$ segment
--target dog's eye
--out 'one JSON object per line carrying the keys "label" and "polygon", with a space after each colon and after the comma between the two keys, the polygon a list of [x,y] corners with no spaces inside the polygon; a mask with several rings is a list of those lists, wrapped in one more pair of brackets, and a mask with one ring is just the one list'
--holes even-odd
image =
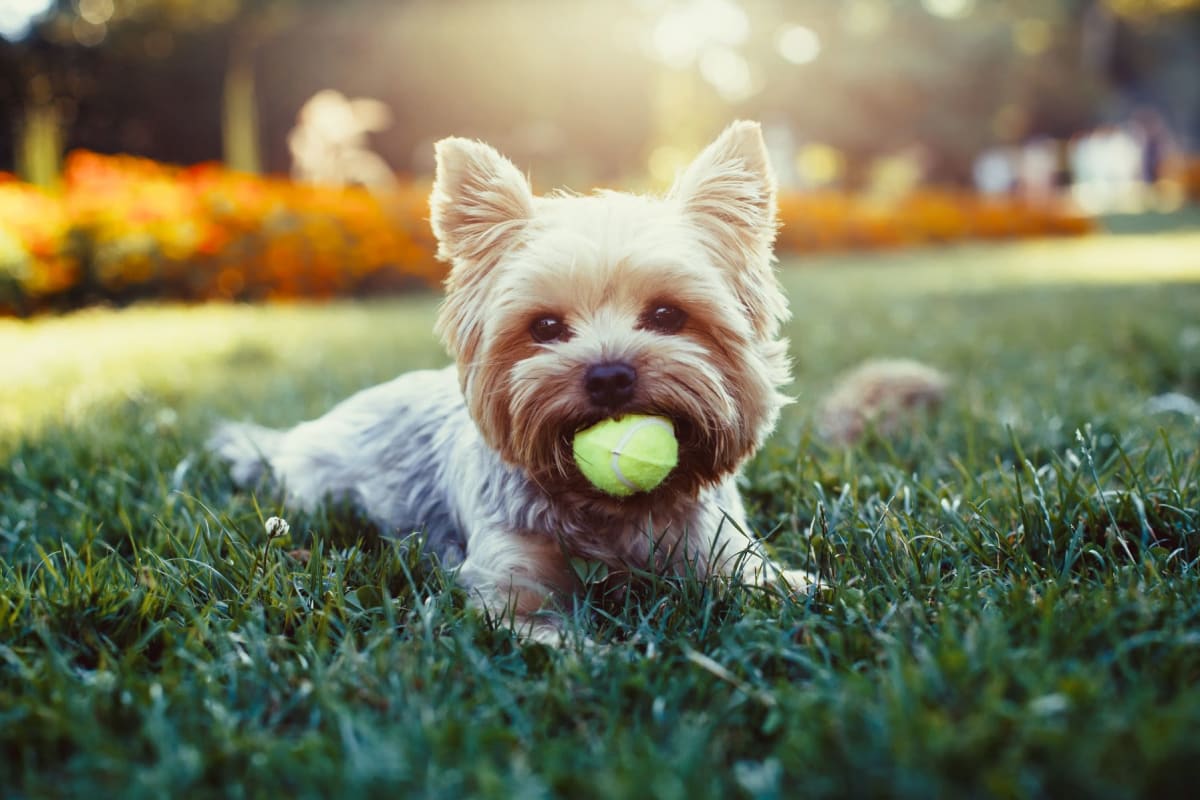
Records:
{"label": "dog's eye", "polygon": [[567,326],[559,317],[547,316],[536,319],[531,325],[530,330],[531,335],[537,342],[546,343],[568,339],[570,331]]}
{"label": "dog's eye", "polygon": [[642,317],[642,327],[662,333],[669,334],[677,333],[683,327],[687,320],[687,314],[677,307],[665,304],[655,304]]}

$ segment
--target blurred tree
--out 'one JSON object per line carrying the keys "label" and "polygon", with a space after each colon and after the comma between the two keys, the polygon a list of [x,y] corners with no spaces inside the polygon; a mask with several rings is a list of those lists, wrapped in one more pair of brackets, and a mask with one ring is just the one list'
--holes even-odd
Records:
{"label": "blurred tree", "polygon": [[[810,145],[836,162],[838,176],[862,176],[875,159],[926,149],[920,157],[934,178],[965,181],[978,151],[1044,134],[1063,138],[1102,121],[1123,118],[1137,102],[1171,109],[1174,128],[1200,134],[1200,81],[1195,80],[1200,33],[1200,0],[718,0],[458,0],[451,2],[364,0],[54,0],[56,9],[19,43],[0,43],[0,169],[19,151],[22,173],[46,178],[63,146],[132,152],[187,163],[223,156],[238,169],[287,170],[286,135],[303,103],[321,88],[380,99],[392,109],[398,123],[374,143],[387,163],[419,172],[430,170],[431,141],[452,133],[486,138],[551,182],[607,182],[646,165],[665,179],[730,117],[760,118],[780,133],[779,152],[793,153]],[[10,119],[19,119],[20,141],[9,147]]]}
{"label": "blurred tree", "polygon": [[87,82],[87,53],[81,48],[68,47],[54,38],[36,35],[19,42],[6,44],[0,39],[0,96],[12,110],[13,161],[18,173],[25,179],[38,185],[49,187],[57,180],[61,157],[63,124],[73,115],[74,107],[67,99],[77,94]]}
{"label": "blurred tree", "polygon": [[9,71],[9,91],[22,109],[17,125],[16,164],[23,176],[40,184],[54,180],[61,155],[63,109],[73,109],[88,82],[86,65],[97,60],[104,50],[139,48],[152,57],[156,48],[172,48],[173,37],[214,35],[226,45],[221,122],[223,154],[226,164],[233,169],[255,173],[261,170],[258,117],[255,87],[255,55],[261,45],[293,24],[308,7],[324,5],[318,0],[55,0],[49,12],[34,26],[28,39],[9,45],[19,68]]}
{"label": "blurred tree", "polygon": [[[1200,83],[1194,79],[1200,40],[1200,0],[990,0],[986,2],[938,3],[913,0],[846,0],[840,3],[788,3],[781,0],[741,0],[752,21],[749,37],[736,48],[758,88],[731,102],[723,102],[718,81],[688,106],[710,117],[751,116],[783,124],[803,141],[831,144],[848,154],[850,181],[861,181],[873,160],[890,154],[909,153],[935,179],[969,181],[973,159],[987,146],[1019,144],[1034,136],[1067,137],[1111,117],[1125,117],[1138,102],[1176,109],[1176,128],[1195,128]],[[813,45],[809,56],[788,52],[784,34],[800,26]],[[704,76],[704,55],[699,56],[695,73]]]}

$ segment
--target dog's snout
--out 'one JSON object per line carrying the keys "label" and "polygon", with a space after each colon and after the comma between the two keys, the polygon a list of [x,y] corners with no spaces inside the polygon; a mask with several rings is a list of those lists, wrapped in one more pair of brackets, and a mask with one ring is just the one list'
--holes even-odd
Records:
{"label": "dog's snout", "polygon": [[605,408],[616,408],[630,401],[633,397],[636,380],[636,371],[633,366],[623,362],[609,362],[590,366],[585,375],[585,388],[592,403]]}

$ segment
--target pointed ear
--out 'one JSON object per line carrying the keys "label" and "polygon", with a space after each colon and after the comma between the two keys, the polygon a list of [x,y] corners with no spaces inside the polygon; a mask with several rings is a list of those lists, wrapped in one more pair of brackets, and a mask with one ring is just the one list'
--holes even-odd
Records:
{"label": "pointed ear", "polygon": [[512,163],[486,144],[462,138],[446,138],[435,144],[436,176],[430,200],[432,228],[439,244],[438,257],[448,261],[463,260],[478,263],[494,261],[504,250],[513,245],[533,212],[533,195],[528,181]]}
{"label": "pointed ear", "polygon": [[492,148],[480,142],[461,138],[446,138],[435,144],[436,175],[430,202],[432,229],[438,241],[438,257],[453,264],[446,283],[447,294],[439,313],[436,328],[451,354],[459,360],[461,368],[474,361],[482,337],[482,320],[480,316],[493,268],[504,253],[516,245],[533,214],[533,195],[528,181],[512,163]]}
{"label": "pointed ear", "polygon": [[776,186],[759,123],[747,121],[736,121],[699,155],[677,180],[669,195],[701,229],[712,234],[720,253],[737,264],[749,260],[769,259],[776,232]]}
{"label": "pointed ear", "polygon": [[786,300],[773,269],[773,245],[776,234],[776,186],[759,123],[739,121],[732,124],[698,156],[677,180],[669,195],[700,236],[718,264],[729,270],[731,284],[758,336],[764,340],[776,337],[781,322],[789,316]]}

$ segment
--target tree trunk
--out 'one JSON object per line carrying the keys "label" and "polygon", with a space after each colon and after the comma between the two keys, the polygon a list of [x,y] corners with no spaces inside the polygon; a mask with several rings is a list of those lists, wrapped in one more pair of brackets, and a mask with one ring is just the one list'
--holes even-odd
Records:
{"label": "tree trunk", "polygon": [[222,127],[224,160],[227,167],[233,170],[253,174],[261,173],[261,161],[253,57],[255,48],[253,37],[236,36],[232,44],[224,82]]}
{"label": "tree trunk", "polygon": [[25,181],[44,188],[54,188],[57,184],[61,173],[63,141],[61,115],[52,95],[49,82],[43,74],[39,74],[31,81],[22,115],[16,127],[16,146],[15,161],[18,175]]}

